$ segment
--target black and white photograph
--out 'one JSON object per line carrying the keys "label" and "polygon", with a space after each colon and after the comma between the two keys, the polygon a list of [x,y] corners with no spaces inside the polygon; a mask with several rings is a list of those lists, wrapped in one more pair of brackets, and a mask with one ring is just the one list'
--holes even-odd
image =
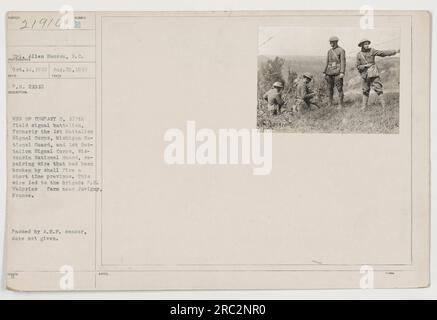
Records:
{"label": "black and white photograph", "polygon": [[307,28],[280,26],[259,28],[258,47],[258,85],[257,128],[262,129],[270,129],[276,132],[303,133],[360,133],[399,134],[400,44],[401,40],[400,29],[381,28],[377,29],[343,28]]}
{"label": "black and white photograph", "polygon": [[143,308],[147,319],[217,319],[240,315],[245,319],[281,319],[281,314],[293,312],[289,306],[277,307],[272,300],[367,299],[436,299],[437,255],[432,206],[437,193],[431,187],[437,171],[431,171],[435,117],[431,116],[433,93],[437,92],[434,39],[436,10],[422,0],[416,0],[416,6],[381,0],[372,4],[357,1],[261,2],[180,1],[166,7],[162,2],[75,0],[74,5],[57,0],[43,6],[27,0],[17,6],[13,0],[0,1],[2,14],[3,80],[4,107],[0,113],[0,147],[3,153],[0,199],[0,300],[77,299],[170,300]]}

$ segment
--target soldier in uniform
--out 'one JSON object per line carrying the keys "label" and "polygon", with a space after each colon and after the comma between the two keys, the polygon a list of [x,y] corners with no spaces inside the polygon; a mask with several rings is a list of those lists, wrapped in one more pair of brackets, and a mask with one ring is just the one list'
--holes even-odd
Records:
{"label": "soldier in uniform", "polygon": [[304,73],[301,80],[298,83],[296,89],[295,105],[292,111],[299,111],[303,109],[310,109],[312,104],[319,108],[314,100],[315,94],[310,86],[310,83],[313,79],[313,75],[309,73]]}
{"label": "soldier in uniform", "polygon": [[336,87],[338,92],[339,98],[339,104],[338,108],[342,108],[344,99],[343,86],[343,80],[345,72],[346,64],[346,59],[345,50],[338,45],[339,37],[334,36],[329,39],[331,49],[327,53],[326,65],[323,73],[328,85],[329,93],[329,106],[332,106],[333,103],[334,87]]}
{"label": "soldier in uniform", "polygon": [[268,102],[268,110],[270,114],[271,115],[275,115],[279,113],[280,113],[281,109],[284,104],[281,93],[283,86],[281,82],[275,82],[272,88],[263,95],[263,99]]}
{"label": "soldier in uniform", "polygon": [[361,49],[357,56],[356,66],[361,76],[362,80],[362,90],[363,94],[362,109],[367,108],[369,98],[370,90],[373,89],[376,93],[381,104],[382,108],[385,108],[385,103],[383,95],[383,85],[380,78],[380,74],[375,62],[375,56],[383,57],[396,55],[401,50],[377,50],[370,47],[371,41],[367,39],[363,39],[357,44]]}

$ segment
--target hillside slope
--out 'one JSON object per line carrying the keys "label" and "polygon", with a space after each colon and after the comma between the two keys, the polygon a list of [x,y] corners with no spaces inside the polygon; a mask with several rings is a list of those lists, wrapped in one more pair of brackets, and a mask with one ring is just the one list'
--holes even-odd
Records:
{"label": "hillside slope", "polygon": [[[322,73],[324,69],[326,61],[326,57],[322,56],[318,57],[288,56],[281,56],[285,61],[283,68],[283,77],[287,82],[287,75],[289,70],[300,75],[306,72],[312,73],[315,77],[315,82],[321,81],[323,80]],[[383,58],[377,57],[376,60],[377,65],[381,73],[381,78],[387,92],[399,91],[400,67],[400,61],[399,57],[385,57]],[[356,63],[356,56],[348,56],[346,60],[346,70],[344,86],[345,90],[355,91],[360,91],[361,87],[360,83],[361,79],[355,65]],[[263,56],[259,56],[258,63],[258,68],[269,59],[274,58],[275,57]]]}

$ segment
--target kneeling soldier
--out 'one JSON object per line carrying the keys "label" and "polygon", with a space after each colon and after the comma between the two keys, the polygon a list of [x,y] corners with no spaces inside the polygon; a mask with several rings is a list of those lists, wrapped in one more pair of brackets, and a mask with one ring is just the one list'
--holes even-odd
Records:
{"label": "kneeling soldier", "polygon": [[380,74],[378,69],[375,63],[375,57],[377,56],[384,57],[388,56],[392,56],[401,51],[399,50],[377,50],[370,47],[371,40],[366,39],[362,39],[358,44],[359,47],[361,47],[361,51],[357,55],[356,67],[360,73],[362,80],[362,90],[363,94],[362,109],[365,109],[367,107],[369,98],[370,90],[373,89],[377,93],[381,106],[385,109],[385,103],[383,95],[383,85],[380,78]]}
{"label": "kneeling soldier", "polygon": [[273,84],[273,88],[268,91],[264,94],[263,99],[268,102],[268,110],[270,114],[270,115],[274,115],[281,111],[281,108],[284,104],[281,93],[283,86],[281,82],[276,82]]}
{"label": "kneeling soldier", "polygon": [[295,102],[294,111],[299,111],[303,108],[306,109],[310,109],[311,105],[315,105],[318,109],[318,106],[313,99],[315,96],[315,94],[311,88],[309,84],[312,80],[313,79],[313,75],[309,73],[304,73],[302,79],[298,82],[296,90],[296,97]]}

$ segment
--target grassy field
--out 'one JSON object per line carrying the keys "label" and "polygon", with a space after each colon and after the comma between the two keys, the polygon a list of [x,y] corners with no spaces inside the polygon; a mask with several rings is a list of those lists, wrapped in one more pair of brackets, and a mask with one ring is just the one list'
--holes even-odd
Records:
{"label": "grassy field", "polygon": [[394,134],[399,133],[399,93],[395,92],[385,93],[386,106],[385,110],[382,109],[374,94],[371,95],[368,108],[364,110],[360,110],[362,95],[358,92],[348,93],[345,98],[345,107],[340,110],[336,109],[337,105],[328,108],[326,100],[320,103],[320,109],[315,109],[301,111],[297,113],[291,112],[291,101],[285,110],[279,115],[270,116],[266,110],[266,105],[260,103],[258,107],[258,113],[257,124],[259,129],[271,129],[275,132],[318,133],[379,133]]}
{"label": "grassy field", "polygon": [[[361,83],[361,77],[355,66],[356,57],[352,56],[347,57],[346,71],[344,80],[345,108],[337,111],[336,106],[328,107],[327,98],[327,86],[322,73],[326,62],[326,57],[282,56],[278,57],[258,56],[258,110],[257,124],[259,129],[271,129],[277,132],[318,133],[381,133],[394,134],[399,132],[399,96],[400,62],[399,57],[393,57],[377,58],[377,63],[384,88],[386,104],[385,111],[381,107],[373,91],[371,95],[368,108],[364,110],[360,109],[362,104]],[[321,108],[304,111],[296,113],[290,112],[293,104],[294,91],[290,77],[300,77],[305,71],[313,74],[314,78],[310,85],[316,93],[317,100]],[[289,101],[286,109],[282,114],[270,117],[266,111],[266,102],[262,101],[262,95],[269,89],[274,81],[280,81],[285,84],[284,93],[284,98]],[[337,91],[334,97],[338,102]]]}

